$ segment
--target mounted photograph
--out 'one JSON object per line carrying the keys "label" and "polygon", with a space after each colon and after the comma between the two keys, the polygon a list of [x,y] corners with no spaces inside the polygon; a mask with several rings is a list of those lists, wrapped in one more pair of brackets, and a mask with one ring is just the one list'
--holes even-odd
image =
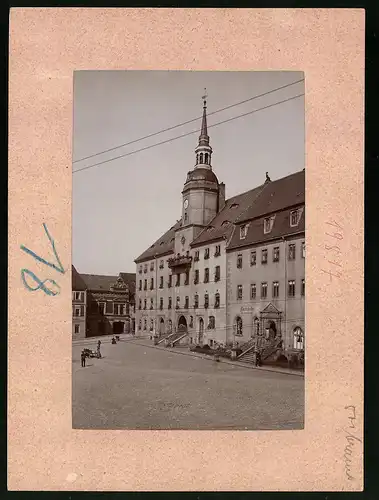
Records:
{"label": "mounted photograph", "polygon": [[72,425],[74,429],[202,430],[291,430],[304,428],[306,336],[305,292],[305,132],[304,73],[295,71],[207,72],[195,71],[75,71],[73,92],[72,297]]}

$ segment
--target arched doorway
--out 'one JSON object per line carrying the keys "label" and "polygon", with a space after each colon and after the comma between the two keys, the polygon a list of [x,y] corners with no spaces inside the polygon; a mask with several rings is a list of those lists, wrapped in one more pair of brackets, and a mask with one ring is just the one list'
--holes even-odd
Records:
{"label": "arched doorway", "polygon": [[160,336],[164,334],[165,330],[165,325],[164,320],[161,316],[159,323],[159,334]]}
{"label": "arched doorway", "polygon": [[203,318],[199,318],[199,325],[198,338],[198,342],[201,346],[203,342],[204,330],[204,322]]}
{"label": "arched doorway", "polygon": [[113,334],[120,334],[124,332],[124,323],[119,321],[113,323]]}
{"label": "arched doorway", "polygon": [[294,349],[300,350],[304,350],[304,333],[302,329],[298,326],[294,328],[293,333]]}
{"label": "arched doorway", "polygon": [[177,329],[178,333],[182,333],[183,334],[187,333],[187,321],[186,319],[183,315],[179,317],[178,323],[178,327]]}

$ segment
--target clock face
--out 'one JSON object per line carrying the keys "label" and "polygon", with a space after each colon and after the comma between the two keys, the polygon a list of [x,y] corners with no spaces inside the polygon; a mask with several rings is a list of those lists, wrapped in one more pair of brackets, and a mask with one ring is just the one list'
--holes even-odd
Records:
{"label": "clock face", "polygon": [[184,209],[187,209],[188,205],[188,200],[187,198],[184,202]]}

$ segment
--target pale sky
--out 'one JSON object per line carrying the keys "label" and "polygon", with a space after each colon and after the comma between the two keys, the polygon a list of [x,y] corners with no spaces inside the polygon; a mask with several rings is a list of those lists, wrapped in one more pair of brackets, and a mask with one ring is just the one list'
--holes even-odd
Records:
{"label": "pale sky", "polygon": [[[200,129],[202,110],[202,95],[207,88],[208,114],[215,111],[304,78],[303,72],[217,72],[155,71],[77,71],[74,75],[73,171],[81,168]],[[195,150],[199,133],[197,133],[73,174],[73,263],[80,273],[116,275],[120,272],[135,272],[134,260],[181,217],[181,194],[187,173],[195,164]],[[300,97],[212,128],[213,124],[304,93],[304,81],[208,117],[208,132],[213,150],[212,167],[220,182],[226,183],[226,198],[251,189],[263,183],[266,170],[273,180],[303,169],[305,165],[304,96]],[[195,122],[92,158],[77,162],[82,158],[143,137],[198,117]]]}

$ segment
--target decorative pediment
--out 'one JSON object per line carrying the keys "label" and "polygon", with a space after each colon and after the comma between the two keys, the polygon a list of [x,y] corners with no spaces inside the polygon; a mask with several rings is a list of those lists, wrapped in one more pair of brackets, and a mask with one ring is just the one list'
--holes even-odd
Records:
{"label": "decorative pediment", "polygon": [[117,282],[111,285],[111,290],[126,290],[127,288],[127,286],[121,277],[119,276],[116,281]]}
{"label": "decorative pediment", "polygon": [[269,303],[266,307],[266,308],[262,310],[261,314],[274,314],[278,315],[282,313],[271,303]]}

